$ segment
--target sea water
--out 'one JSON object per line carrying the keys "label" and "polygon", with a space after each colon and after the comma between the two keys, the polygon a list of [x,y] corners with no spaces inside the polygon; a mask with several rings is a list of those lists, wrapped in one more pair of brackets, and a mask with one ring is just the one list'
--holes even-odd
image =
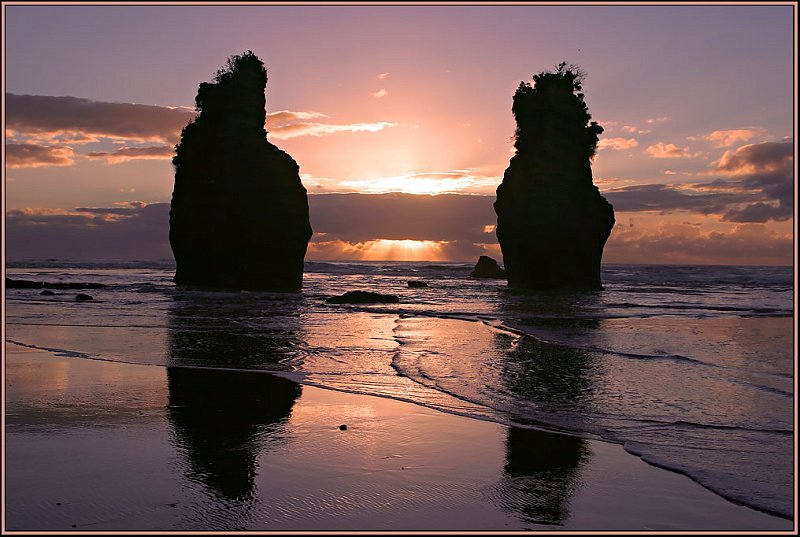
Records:
{"label": "sea water", "polygon": [[[518,426],[561,431],[618,443],[647,462],[681,472],[726,498],[782,517],[793,518],[794,373],[793,272],[792,267],[603,265],[603,290],[592,293],[522,292],[508,288],[505,281],[470,278],[471,263],[307,262],[302,291],[293,293],[211,291],[175,286],[172,262],[96,262],[35,261],[8,264],[6,277],[48,282],[96,282],[106,287],[86,290],[55,290],[52,296],[41,295],[38,289],[6,289],[6,340],[13,345],[47,349],[70,357],[167,366],[270,371],[304,384],[407,401],[448,412]],[[351,290],[365,290],[398,295],[398,304],[333,305],[325,299]],[[93,295],[91,302],[75,301],[78,291]],[[409,287],[408,281],[423,281],[428,287]]]}

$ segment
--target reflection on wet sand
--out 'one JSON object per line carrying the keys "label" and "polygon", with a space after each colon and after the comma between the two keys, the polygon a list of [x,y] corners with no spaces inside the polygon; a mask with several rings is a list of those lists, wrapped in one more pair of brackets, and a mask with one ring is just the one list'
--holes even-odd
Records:
{"label": "reflection on wet sand", "polygon": [[590,452],[585,440],[580,438],[528,429],[508,428],[506,442],[506,459],[503,475],[496,487],[496,503],[502,509],[518,513],[527,524],[563,525],[569,517],[569,499],[580,483],[580,467],[589,460]]}
{"label": "reflection on wet sand", "polygon": [[253,496],[257,458],[260,451],[272,445],[279,445],[289,440],[284,429],[294,403],[301,393],[300,386],[290,381],[265,373],[169,367],[167,371],[169,398],[168,416],[173,440],[186,456],[186,474],[191,481],[203,484],[213,493],[227,499],[245,500]]}
{"label": "reflection on wet sand", "polygon": [[[512,427],[507,432],[504,474],[498,485],[498,504],[501,508],[519,513],[526,523],[563,525],[569,517],[569,499],[579,485],[581,467],[589,461],[591,453],[585,440],[577,437]],[[509,349],[501,333],[495,337],[497,348],[507,348],[500,369],[501,389],[513,394],[516,401],[526,401],[525,410],[511,417],[524,424],[531,416],[564,412],[572,416],[573,424],[580,427],[581,415],[593,406],[594,379],[598,373],[597,358],[583,350],[549,343],[527,336],[522,337]],[[578,325],[584,333],[599,327],[597,321],[590,319],[578,321],[589,303],[598,301],[597,293],[542,293],[518,296],[504,304],[506,317],[514,324],[519,323],[543,327],[551,327],[563,324]]]}
{"label": "reflection on wet sand", "polygon": [[[224,295],[186,298],[176,302],[170,311],[169,350],[167,377],[169,400],[168,416],[172,442],[184,453],[186,478],[202,485],[215,496],[228,500],[246,501],[256,497],[255,482],[258,456],[261,450],[287,442],[286,424],[296,399],[301,395],[301,387],[295,383],[255,369],[276,370],[291,351],[293,334],[288,317],[282,316],[279,323],[269,322],[266,312],[257,309],[259,302],[254,301],[250,310],[231,311]],[[208,311],[220,311],[216,318],[208,315]],[[204,319],[206,324],[198,324],[196,319]]]}

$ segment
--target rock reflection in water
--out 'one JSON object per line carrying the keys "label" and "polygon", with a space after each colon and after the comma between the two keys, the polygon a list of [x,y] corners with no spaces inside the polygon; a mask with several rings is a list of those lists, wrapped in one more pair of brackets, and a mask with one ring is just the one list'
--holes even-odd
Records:
{"label": "rock reflection in water", "polygon": [[569,516],[569,499],[580,483],[580,468],[589,458],[590,452],[585,440],[575,437],[522,428],[509,428],[506,440],[506,458],[504,473],[495,490],[495,501],[502,509],[518,513],[525,522],[546,525],[563,525]]}
{"label": "rock reflection in water", "polygon": [[301,393],[300,386],[290,381],[265,373],[170,367],[167,371],[169,394],[169,417],[173,439],[185,454],[186,472],[189,479],[204,485],[214,494],[227,499],[243,500],[253,496],[256,470],[256,462],[259,452],[270,445],[281,444],[287,441],[284,428],[294,403]]}
{"label": "rock reflection in water", "polygon": [[268,300],[245,301],[221,294],[217,296],[184,297],[170,309],[169,356],[167,371],[169,398],[168,416],[172,441],[183,454],[186,478],[200,484],[215,496],[228,500],[245,501],[255,497],[255,479],[259,452],[289,441],[284,428],[295,401],[301,395],[301,386],[258,369],[276,370],[291,352],[296,319],[286,315],[270,316]]}

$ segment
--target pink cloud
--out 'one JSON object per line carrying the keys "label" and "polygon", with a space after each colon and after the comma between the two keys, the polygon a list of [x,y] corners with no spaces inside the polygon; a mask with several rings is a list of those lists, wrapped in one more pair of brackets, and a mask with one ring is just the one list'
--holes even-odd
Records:
{"label": "pink cloud", "polygon": [[100,137],[133,141],[172,143],[177,142],[182,128],[196,116],[195,112],[184,108],[124,103],[114,103],[93,101],[81,98],[6,94],[6,127],[23,135],[37,137],[43,140],[56,140],[67,138],[93,141]]}
{"label": "pink cloud", "polygon": [[620,137],[616,138],[611,138],[600,140],[598,143],[598,149],[608,149],[618,151],[631,149],[638,146],[638,141],[634,138],[623,138]]}
{"label": "pink cloud", "polygon": [[156,160],[171,159],[174,154],[174,148],[170,146],[152,146],[148,147],[125,147],[113,152],[90,152],[85,156],[90,159],[105,159],[110,164],[116,164],[133,160],[147,159]]}
{"label": "pink cloud", "polygon": [[49,147],[33,144],[21,144],[7,143],[5,147],[6,153],[6,166],[9,168],[33,168],[49,166],[70,166],[74,164],[74,152],[72,148],[63,146],[53,146]]}
{"label": "pink cloud", "polygon": [[689,152],[687,147],[682,148],[672,143],[667,144],[660,142],[650,146],[646,150],[647,153],[655,158],[689,158],[692,156]]}

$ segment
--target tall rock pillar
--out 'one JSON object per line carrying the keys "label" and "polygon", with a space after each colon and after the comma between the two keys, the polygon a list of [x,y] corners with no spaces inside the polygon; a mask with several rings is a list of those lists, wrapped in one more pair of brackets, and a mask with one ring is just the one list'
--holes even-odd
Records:
{"label": "tall rock pillar", "polygon": [[267,141],[265,98],[267,75],[264,65],[251,51],[229,58],[226,68],[218,71],[213,82],[200,84],[196,100],[198,116],[184,128],[174,159],[175,181],[170,214],[170,242],[177,264],[174,281],[179,284],[224,288],[256,290],[299,290],[302,285],[304,256],[311,236],[307,193],[299,178],[299,166],[289,155]]}
{"label": "tall rock pillar", "polygon": [[613,208],[599,192],[592,180],[591,163],[602,127],[591,119],[581,91],[582,72],[562,62],[556,71],[534,75],[534,85],[522,82],[514,95],[512,110],[517,123],[515,138],[516,153],[511,159],[501,184],[497,189],[497,198],[494,205],[498,220],[496,232],[501,249],[509,286],[530,289],[601,289],[600,266],[604,246],[615,222]]}

